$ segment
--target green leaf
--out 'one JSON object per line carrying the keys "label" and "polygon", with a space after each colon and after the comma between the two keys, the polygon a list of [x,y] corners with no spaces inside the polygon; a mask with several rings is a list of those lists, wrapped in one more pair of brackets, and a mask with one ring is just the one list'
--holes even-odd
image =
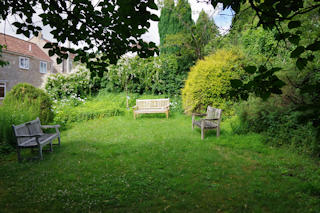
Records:
{"label": "green leaf", "polygon": [[300,41],[300,36],[296,35],[293,35],[289,37],[288,40],[292,43],[296,45],[298,45]]}
{"label": "green leaf", "polygon": [[316,51],[320,50],[320,41],[315,41],[315,42],[311,44],[306,47],[307,50]]}
{"label": "green leaf", "polygon": [[52,46],[52,44],[48,42],[49,43],[47,43],[42,47],[45,48],[51,48]]}
{"label": "green leaf", "polygon": [[243,84],[243,82],[241,80],[237,79],[232,79],[231,81],[230,79],[231,86],[234,88],[238,88],[242,86]]}
{"label": "green leaf", "polygon": [[313,55],[309,55],[311,56],[308,56],[307,60],[311,62],[314,60],[315,56]]}
{"label": "green leaf", "polygon": [[277,67],[275,67],[269,70],[273,73],[281,70],[283,68]]}
{"label": "green leaf", "polygon": [[159,21],[160,19],[157,15],[153,14],[150,16],[150,19],[153,21]]}
{"label": "green leaf", "polygon": [[244,67],[244,69],[247,73],[252,74],[256,72],[257,68],[256,66],[248,66]]}
{"label": "green leaf", "polygon": [[158,8],[154,1],[148,1],[148,4],[147,4],[150,9],[152,9],[157,10]]}
{"label": "green leaf", "polygon": [[57,62],[57,64],[61,64],[62,63],[62,59],[58,57],[56,60]]}
{"label": "green leaf", "polygon": [[259,72],[262,73],[267,71],[267,68],[263,65],[262,64],[259,68]]}
{"label": "green leaf", "polygon": [[291,29],[297,28],[301,26],[301,22],[299,21],[290,21],[288,24],[288,28]]}
{"label": "green leaf", "polygon": [[296,60],[296,66],[300,69],[298,70],[302,70],[307,64],[307,59],[303,58],[298,58],[297,62]]}
{"label": "green leaf", "polygon": [[306,49],[302,46],[298,46],[295,50],[292,51],[290,57],[292,58],[296,58],[300,56],[305,50]]}
{"label": "green leaf", "polygon": [[50,57],[54,55],[54,51],[53,50],[49,50],[48,53]]}

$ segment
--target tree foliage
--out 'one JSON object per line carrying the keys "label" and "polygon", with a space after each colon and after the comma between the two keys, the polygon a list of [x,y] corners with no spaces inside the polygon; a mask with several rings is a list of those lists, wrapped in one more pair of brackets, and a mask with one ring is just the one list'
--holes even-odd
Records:
{"label": "tree foliage", "polygon": [[[276,29],[277,31],[276,40],[289,42],[297,47],[291,51],[291,58],[296,59],[296,65],[299,70],[301,70],[305,68],[308,62],[312,62],[314,58],[314,52],[319,51],[320,49],[320,45],[319,36],[313,40],[303,45],[299,43],[301,39],[301,33],[302,21],[309,21],[300,18],[316,11],[320,9],[320,4],[318,0],[270,0],[266,1],[254,0],[218,0],[211,0],[211,4],[215,7],[219,1],[223,3],[224,8],[231,7],[238,15],[241,10],[241,5],[248,4],[258,18],[257,25],[262,26],[266,29]],[[242,87],[237,89],[242,89],[250,92],[260,90],[259,94],[264,98],[268,98],[273,91],[270,87],[279,88],[274,90],[277,94],[283,85],[274,80],[274,72],[270,71],[271,75],[266,75],[258,72],[254,72],[261,77],[254,79],[246,84],[243,84]],[[259,78],[270,82],[267,84],[260,85]],[[261,68],[256,68],[257,71],[265,68]]]}
{"label": "tree foliage", "polygon": [[[0,1],[0,19],[4,20],[10,16],[15,16],[16,20],[13,24],[17,29],[17,34],[24,34],[27,38],[32,34],[36,35],[41,31],[44,26],[48,26],[53,30],[49,31],[58,42],[47,43],[44,48],[49,48],[49,55],[56,54],[61,57],[56,60],[61,63],[62,58],[66,58],[68,52],[76,54],[75,60],[79,60],[87,65],[90,70],[98,72],[102,74],[107,65],[106,58],[112,63],[116,63],[120,56],[129,51],[136,52],[142,57],[146,57],[154,54],[158,50],[153,42],[147,43],[141,39],[141,35],[145,33],[150,26],[150,20],[158,21],[158,17],[149,10],[158,8],[153,0],[147,0],[143,1],[137,0],[133,0],[129,1],[121,0],[116,1],[102,0],[95,4],[91,0],[71,1],[59,0],[55,1],[41,0],[32,0],[28,1],[20,0],[7,0],[5,1]],[[77,48],[68,48],[59,46],[59,42],[64,43],[68,40],[73,44],[78,45]],[[34,21],[39,18],[41,21]],[[94,53],[102,53],[98,55]]]}
{"label": "tree foliage", "polygon": [[191,8],[189,3],[185,0],[179,0],[176,6],[173,0],[165,0],[163,3],[163,7],[161,10],[160,20],[158,25],[160,40],[161,53],[174,53],[180,50],[176,47],[171,47],[165,43],[171,39],[168,37],[176,34],[189,32],[192,26],[193,26],[193,22],[191,16]]}
{"label": "tree foliage", "polygon": [[209,42],[211,40],[217,37],[219,33],[217,27],[214,22],[214,21],[210,19],[206,13],[202,10],[199,15],[198,19],[195,25],[192,29],[191,36],[192,34],[192,47],[193,47],[196,54],[196,58],[199,59],[203,59],[204,53],[204,48]]}
{"label": "tree foliage", "polygon": [[162,55],[158,57],[151,57],[143,59],[138,57],[130,58],[121,58],[116,65],[111,65],[108,67],[108,71],[104,73],[104,77],[102,79],[102,88],[106,88],[107,91],[114,92],[118,92],[127,91],[125,92],[144,94],[142,93],[163,94],[174,95],[179,93],[182,86],[184,78],[178,73],[178,66],[177,61],[173,55]]}

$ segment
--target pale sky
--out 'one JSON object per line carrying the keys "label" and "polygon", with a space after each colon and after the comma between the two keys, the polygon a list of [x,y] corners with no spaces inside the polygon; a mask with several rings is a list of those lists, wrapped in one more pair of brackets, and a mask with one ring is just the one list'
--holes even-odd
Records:
{"label": "pale sky", "polygon": [[[201,3],[197,3],[197,0],[188,0],[191,6],[192,12],[192,19],[196,22],[197,19],[202,9],[212,18],[214,19],[216,24],[219,28],[220,33],[225,34],[229,30],[231,23],[232,17],[232,13],[231,9],[227,9],[222,12],[222,5],[219,5],[214,9],[211,4]],[[16,20],[14,17],[10,17],[7,21],[0,21],[0,32],[20,38],[25,40],[29,39],[22,35],[16,35],[15,30],[16,28],[8,23],[12,23]],[[149,32],[142,36],[143,39],[147,41],[152,41],[159,45],[160,41],[158,31],[158,22],[151,21],[151,27],[149,28]],[[53,36],[49,33],[51,29],[47,26],[48,27],[44,27],[42,33],[44,37],[49,40],[53,40]],[[160,16],[160,10],[152,12]]]}

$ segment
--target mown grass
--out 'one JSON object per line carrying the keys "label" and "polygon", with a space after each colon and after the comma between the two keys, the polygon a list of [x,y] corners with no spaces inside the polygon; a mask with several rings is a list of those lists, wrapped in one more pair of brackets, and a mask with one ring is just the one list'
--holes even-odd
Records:
{"label": "mown grass", "polygon": [[174,114],[167,120],[164,116],[145,115],[134,121],[131,115],[74,123],[72,128],[62,133],[62,147],[54,147],[54,153],[45,153],[43,161],[37,161],[18,163],[14,154],[8,156],[0,162],[0,212],[161,212],[165,211],[172,212],[320,212],[320,175],[319,162],[283,149],[269,147],[261,143],[262,139],[258,134],[240,135],[231,135],[228,122],[224,122],[221,137],[216,139],[214,131],[208,133],[206,139],[201,142],[199,129],[191,131],[191,117]]}

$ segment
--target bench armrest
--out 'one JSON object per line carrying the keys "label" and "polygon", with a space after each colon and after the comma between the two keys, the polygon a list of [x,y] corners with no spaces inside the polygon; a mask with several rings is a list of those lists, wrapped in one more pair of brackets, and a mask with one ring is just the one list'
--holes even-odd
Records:
{"label": "bench armrest", "polygon": [[58,128],[62,127],[59,125],[41,125],[41,128],[45,129],[50,128],[55,128],[57,134],[58,133],[60,135],[59,129]]}
{"label": "bench armrest", "polygon": [[62,126],[58,125],[41,125],[41,128],[45,129],[50,128],[59,128]]}

